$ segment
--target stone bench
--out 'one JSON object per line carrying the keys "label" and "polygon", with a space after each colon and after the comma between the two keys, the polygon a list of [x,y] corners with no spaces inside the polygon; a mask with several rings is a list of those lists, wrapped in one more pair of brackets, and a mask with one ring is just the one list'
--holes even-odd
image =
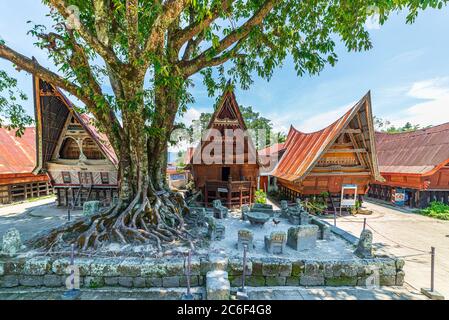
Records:
{"label": "stone bench", "polygon": [[286,233],[282,231],[273,231],[270,235],[265,236],[264,240],[265,244],[265,248],[268,253],[275,254],[281,254],[285,251],[286,239]]}

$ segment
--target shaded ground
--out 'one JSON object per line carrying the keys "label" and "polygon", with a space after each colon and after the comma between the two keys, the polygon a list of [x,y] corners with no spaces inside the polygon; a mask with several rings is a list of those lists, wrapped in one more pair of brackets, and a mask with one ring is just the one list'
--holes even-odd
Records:
{"label": "shaded ground", "polygon": [[[332,287],[307,288],[293,287],[264,287],[256,288],[247,288],[250,300],[397,300],[426,299],[421,295],[412,289],[404,287],[385,287],[373,289],[369,289],[357,287],[342,287],[338,288]],[[178,300],[187,289],[177,288],[173,289],[167,288],[135,289],[111,288],[103,288],[99,289],[81,289],[80,300]],[[61,296],[64,291],[59,289],[4,289],[0,291],[0,300],[60,300]],[[204,295],[204,288],[192,288],[192,294],[198,299]]]}
{"label": "shaded ground", "polygon": [[449,221],[443,221],[412,213],[379,203],[365,202],[366,208],[373,211],[372,215],[362,216],[364,215],[341,217],[337,218],[337,226],[349,232],[358,237],[363,229],[363,219],[367,218],[367,227],[373,231],[376,254],[384,252],[405,258],[406,263],[404,268],[406,281],[415,288],[430,287],[430,249],[433,245],[436,249],[435,289],[449,299]]}
{"label": "shaded ground", "polygon": [[[56,206],[54,197],[53,197],[40,200],[5,206],[0,207],[0,238],[9,229],[13,227],[17,228],[20,232],[23,240],[27,239],[39,232],[59,226],[67,221],[67,210],[58,208]],[[78,217],[81,215],[81,211],[72,212],[72,217]]]}

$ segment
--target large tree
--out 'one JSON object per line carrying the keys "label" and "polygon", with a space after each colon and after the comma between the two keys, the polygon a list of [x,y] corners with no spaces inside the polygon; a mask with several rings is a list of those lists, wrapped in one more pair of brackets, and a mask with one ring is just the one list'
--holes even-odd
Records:
{"label": "large tree", "polygon": [[[48,52],[59,72],[52,71],[0,40],[0,57],[10,61],[17,67],[59,87],[76,97],[85,104],[86,112],[92,114],[101,130],[107,135],[119,158],[119,188],[120,200],[117,206],[108,211],[95,216],[87,222],[76,222],[62,230],[55,231],[39,244],[50,244],[64,236],[66,241],[75,241],[83,248],[98,245],[107,240],[154,242],[158,244],[180,237],[185,238],[183,215],[187,211],[182,198],[168,190],[165,180],[167,145],[177,115],[183,112],[192,98],[189,94],[192,76],[200,72],[211,95],[230,79],[245,88],[251,84],[253,74],[268,79],[279,65],[290,55],[298,75],[319,73],[326,64],[335,65],[337,58],[335,51],[336,41],[341,40],[350,51],[368,50],[372,46],[365,24],[366,19],[377,14],[382,25],[391,11],[408,9],[407,21],[412,22],[421,8],[444,6],[446,0],[199,0],[43,0],[51,9],[52,26],[35,25],[30,32],[37,37],[37,45]],[[114,94],[107,94],[103,89],[109,83]]]}

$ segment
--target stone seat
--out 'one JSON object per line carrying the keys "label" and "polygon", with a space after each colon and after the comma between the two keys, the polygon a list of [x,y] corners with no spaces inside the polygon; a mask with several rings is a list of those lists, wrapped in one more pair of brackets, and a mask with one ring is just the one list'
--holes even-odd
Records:
{"label": "stone seat", "polygon": [[254,237],[253,232],[247,229],[243,229],[238,231],[238,239],[237,246],[238,250],[243,250],[245,245],[247,246],[247,250],[251,252],[254,248],[255,247],[253,243]]}
{"label": "stone seat", "polygon": [[268,253],[275,254],[281,254],[285,251],[285,247],[287,238],[286,233],[282,231],[273,231],[268,237],[268,235],[264,237],[265,244],[265,248]]}
{"label": "stone seat", "polygon": [[300,251],[314,248],[316,246],[316,242],[319,229],[319,227],[315,225],[299,225],[301,226],[293,227],[289,228],[288,232],[287,245],[296,250]]}
{"label": "stone seat", "polygon": [[208,231],[208,237],[213,241],[218,241],[224,239],[225,235],[225,226],[222,224],[217,222],[215,218],[210,216],[207,217]]}
{"label": "stone seat", "polygon": [[212,205],[213,203],[213,214],[215,218],[220,219],[224,219],[228,217],[229,209],[223,206],[220,200],[213,200]]}

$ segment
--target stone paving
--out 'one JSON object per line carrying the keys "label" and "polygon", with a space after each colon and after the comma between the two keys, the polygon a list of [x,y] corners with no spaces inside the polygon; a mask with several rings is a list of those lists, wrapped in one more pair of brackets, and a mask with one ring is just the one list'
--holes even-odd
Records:
{"label": "stone paving", "polygon": [[397,209],[383,204],[366,201],[363,205],[368,209],[373,211],[372,215],[345,216],[337,218],[337,226],[359,237],[363,227],[363,219],[367,219],[368,226],[373,232],[373,243],[376,255],[384,253],[401,257],[406,261],[404,268],[405,274],[405,281],[417,289],[430,286],[430,253],[430,246],[436,247],[436,255],[435,288],[448,299],[449,295],[449,221],[444,221]]}
{"label": "stone paving", "polygon": [[[22,240],[26,240],[43,230],[55,228],[67,222],[67,209],[57,208],[56,206],[54,197],[44,199],[16,204],[9,205],[0,207],[0,237],[9,229],[13,227],[17,228],[20,231]],[[81,210],[72,212],[72,217],[75,218],[81,216]]]}
{"label": "stone paving", "polygon": [[[297,287],[265,287],[263,288],[247,288],[250,300],[420,300],[426,298],[411,288],[403,287],[384,287],[372,289],[357,287],[341,287],[337,288],[331,287],[307,288]],[[185,289],[178,288],[125,289],[121,288],[103,288],[99,289],[82,289],[79,299],[82,300],[177,300],[181,298],[182,294],[186,292]],[[64,290],[58,289],[26,289],[2,289],[0,292],[0,300],[60,300]],[[197,300],[205,295],[204,288],[192,288],[192,293]]]}

